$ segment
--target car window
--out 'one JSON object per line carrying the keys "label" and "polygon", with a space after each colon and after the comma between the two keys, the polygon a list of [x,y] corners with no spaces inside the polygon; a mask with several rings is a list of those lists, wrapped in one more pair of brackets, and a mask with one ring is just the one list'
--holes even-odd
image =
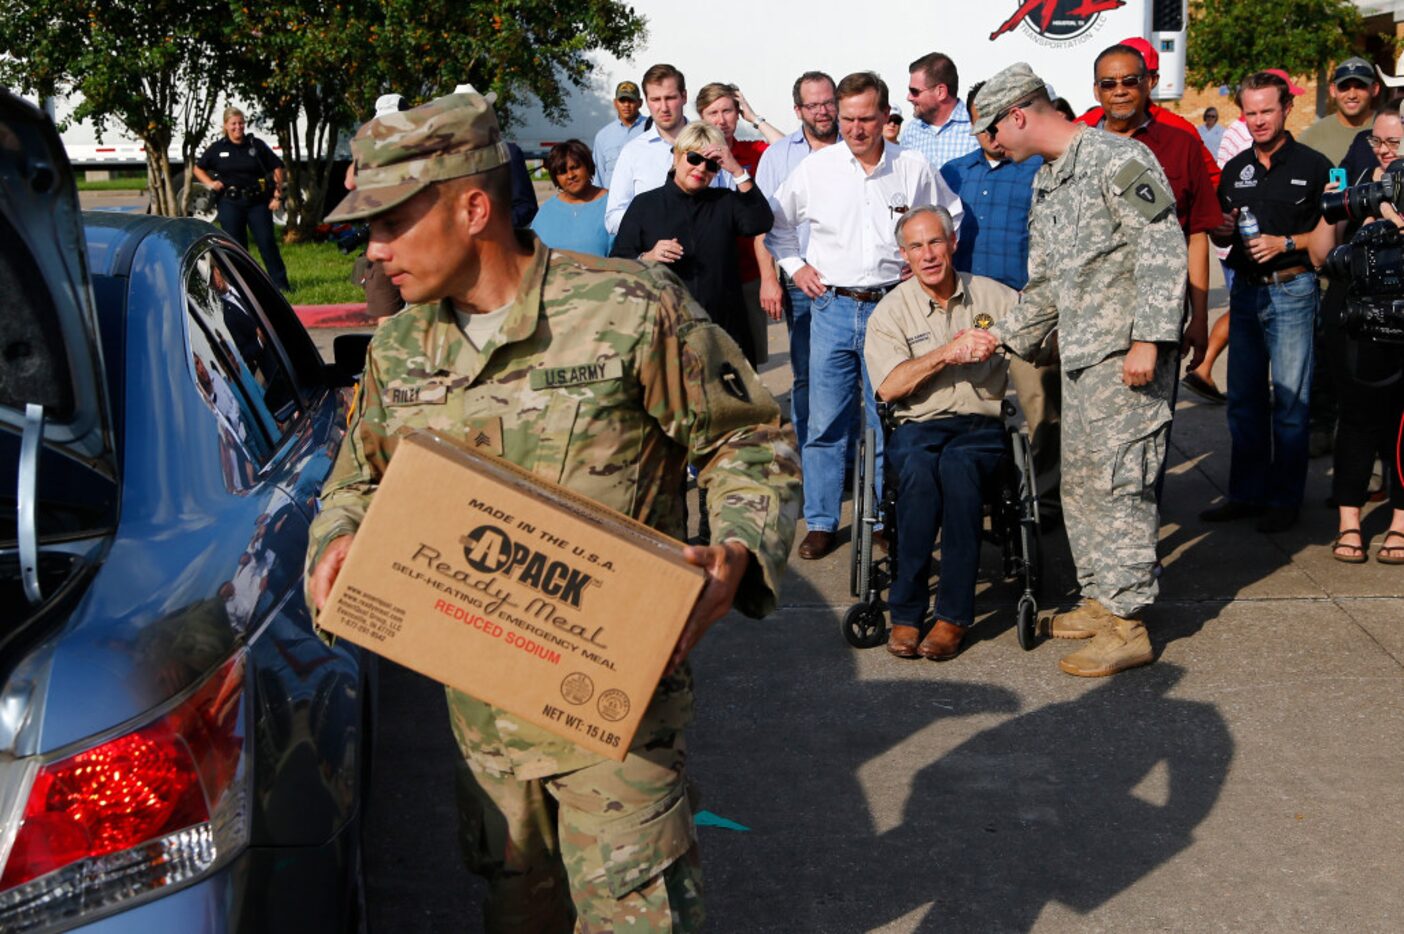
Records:
{"label": "car window", "polygon": [[[191,264],[187,277],[187,297],[192,326],[189,330],[196,378],[206,399],[261,463],[280,445],[303,409],[279,348],[271,337],[238,279],[234,277],[213,250],[208,249]],[[207,375],[199,374],[202,361]]]}
{"label": "car window", "polygon": [[244,254],[216,246],[216,251],[241,284],[243,293],[250,297],[265,326],[271,328],[274,338],[283,351],[285,362],[289,365],[295,382],[302,392],[304,404],[311,399],[324,383],[322,358],[313,341],[286,301],[272,284],[265,273]]}

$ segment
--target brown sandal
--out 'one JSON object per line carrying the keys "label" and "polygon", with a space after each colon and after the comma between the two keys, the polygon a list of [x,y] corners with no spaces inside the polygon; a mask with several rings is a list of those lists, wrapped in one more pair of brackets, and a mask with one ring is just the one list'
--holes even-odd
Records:
{"label": "brown sandal", "polygon": [[1404,544],[1389,545],[1389,540],[1393,538],[1404,540],[1404,532],[1391,530],[1386,533],[1382,542],[1377,551],[1376,560],[1380,563],[1390,565],[1404,565]]}
{"label": "brown sandal", "polygon": [[[1357,528],[1344,530],[1339,533],[1332,546],[1332,555],[1335,560],[1345,563],[1356,564],[1368,562],[1368,557],[1361,531]],[[1341,542],[1344,537],[1352,534],[1360,537],[1361,544],[1357,545]],[[1343,554],[1339,549],[1349,549],[1350,553]],[[1404,546],[1399,549],[1404,551]]]}

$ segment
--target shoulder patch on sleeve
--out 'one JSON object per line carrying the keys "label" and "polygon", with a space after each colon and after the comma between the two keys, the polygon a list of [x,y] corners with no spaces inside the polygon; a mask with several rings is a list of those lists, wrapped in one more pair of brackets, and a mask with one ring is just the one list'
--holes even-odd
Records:
{"label": "shoulder patch on sleeve", "polygon": [[1113,193],[1126,202],[1148,221],[1155,221],[1167,212],[1174,210],[1174,199],[1166,187],[1149,167],[1137,159],[1132,159],[1122,166],[1113,179],[1112,184]]}

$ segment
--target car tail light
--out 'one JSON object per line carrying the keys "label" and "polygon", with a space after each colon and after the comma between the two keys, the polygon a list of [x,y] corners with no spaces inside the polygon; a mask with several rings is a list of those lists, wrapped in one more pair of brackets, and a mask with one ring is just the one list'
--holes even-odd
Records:
{"label": "car tail light", "polygon": [[41,764],[35,770],[0,879],[0,931],[20,931],[102,911],[152,891],[193,880],[247,844],[248,833],[245,755],[244,655],[240,654],[225,664],[155,721],[91,747]]}

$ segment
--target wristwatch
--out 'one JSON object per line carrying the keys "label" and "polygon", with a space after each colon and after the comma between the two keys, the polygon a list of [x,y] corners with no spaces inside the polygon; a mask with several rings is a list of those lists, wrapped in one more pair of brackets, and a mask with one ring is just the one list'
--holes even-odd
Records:
{"label": "wristwatch", "polygon": [[755,129],[759,130],[762,124],[766,122],[765,118],[758,117],[757,115],[756,120],[752,121],[752,125]]}
{"label": "wristwatch", "polygon": [[1284,238],[1284,251],[1289,252],[1295,251],[1297,248],[1294,238],[1289,235]]}
{"label": "wristwatch", "polygon": [[733,180],[738,186],[753,181],[752,176],[744,169],[737,175],[733,176]]}

